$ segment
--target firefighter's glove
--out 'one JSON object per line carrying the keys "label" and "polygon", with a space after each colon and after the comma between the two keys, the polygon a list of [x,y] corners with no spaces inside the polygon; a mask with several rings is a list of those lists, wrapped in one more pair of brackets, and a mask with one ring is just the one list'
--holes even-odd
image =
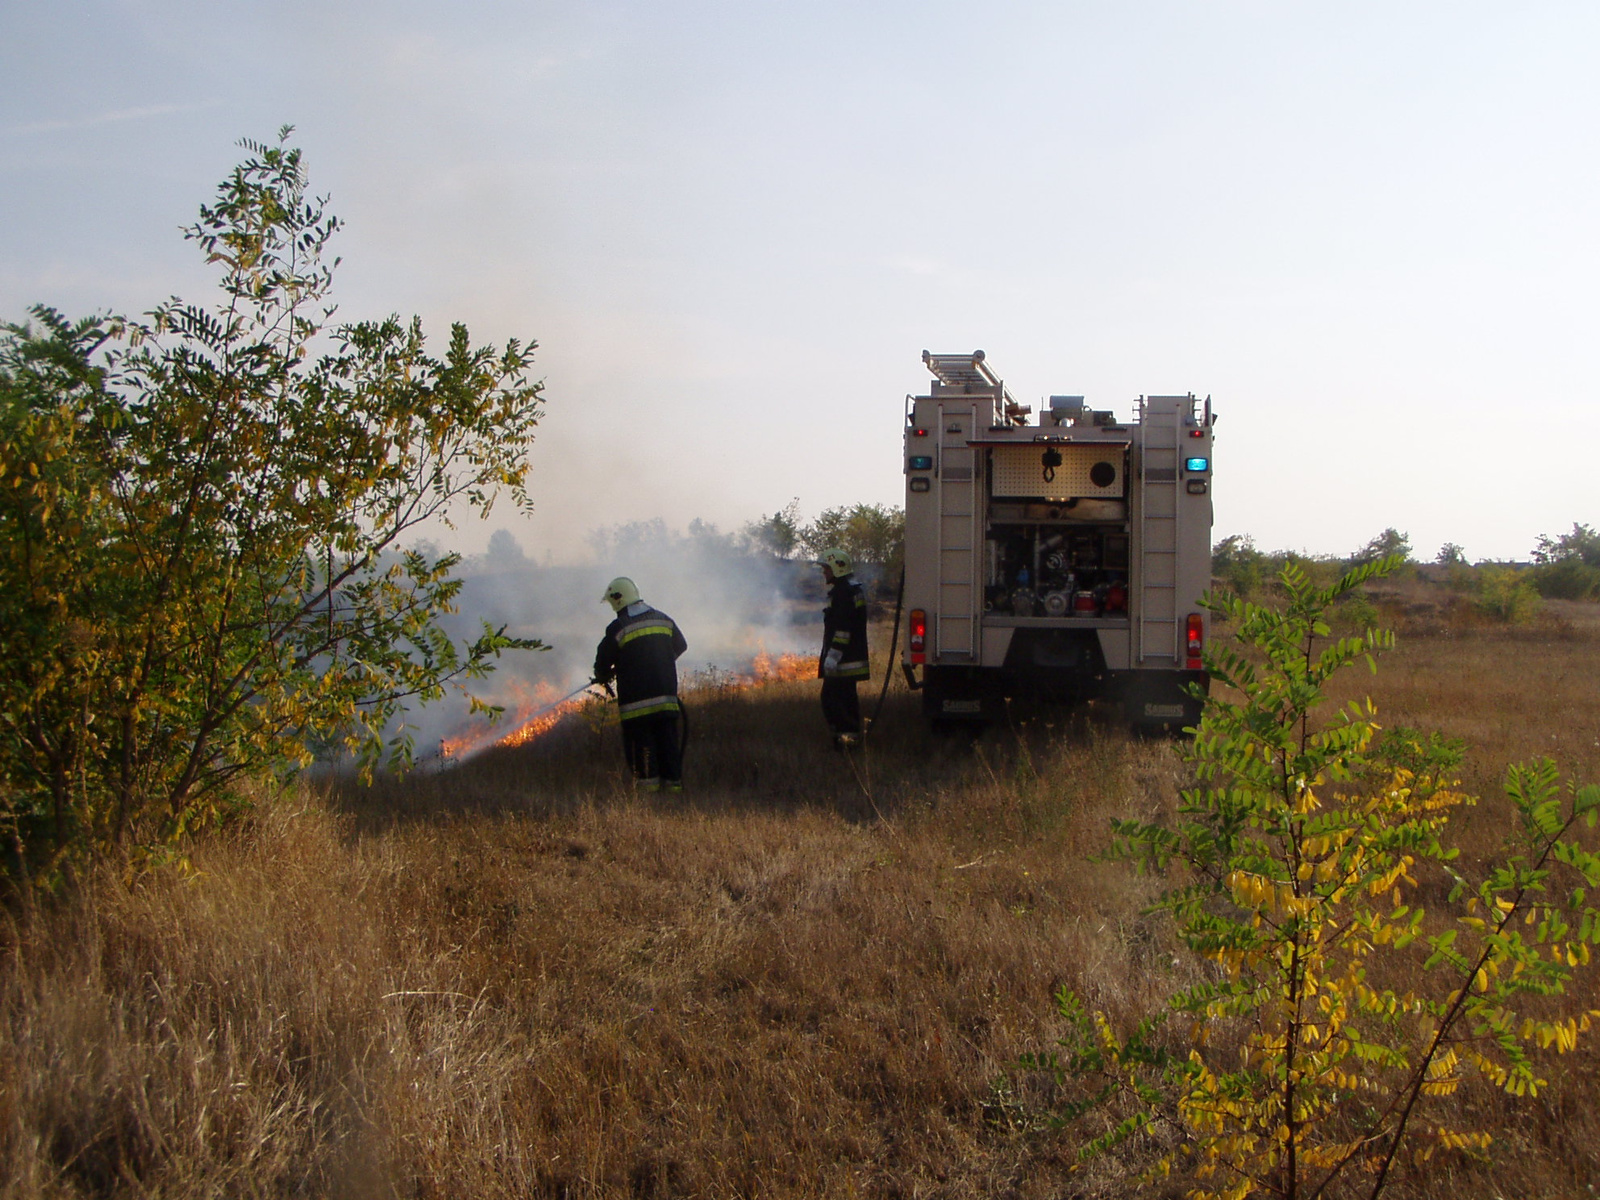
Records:
{"label": "firefighter's glove", "polygon": [[836,648],[830,648],[824,658],[824,674],[832,674],[837,671],[842,660],[842,652]]}

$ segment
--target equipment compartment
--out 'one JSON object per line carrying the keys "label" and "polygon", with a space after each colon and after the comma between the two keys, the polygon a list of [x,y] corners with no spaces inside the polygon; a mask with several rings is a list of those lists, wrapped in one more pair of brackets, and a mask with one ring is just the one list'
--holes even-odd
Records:
{"label": "equipment compartment", "polygon": [[988,569],[986,578],[984,611],[987,616],[1070,618],[1128,617],[1129,536],[1125,526],[1046,522],[994,523],[987,532]]}

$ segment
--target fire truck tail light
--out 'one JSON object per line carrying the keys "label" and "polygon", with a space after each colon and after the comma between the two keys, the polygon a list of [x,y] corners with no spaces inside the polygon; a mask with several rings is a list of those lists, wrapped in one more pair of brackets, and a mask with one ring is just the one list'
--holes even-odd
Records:
{"label": "fire truck tail light", "polygon": [[1192,613],[1187,616],[1186,633],[1186,668],[1192,670],[1202,669],[1203,637],[1203,623],[1202,614]]}
{"label": "fire truck tail light", "polygon": [[912,663],[917,664],[925,663],[926,630],[926,612],[921,609],[913,609],[910,614],[909,633],[909,646]]}

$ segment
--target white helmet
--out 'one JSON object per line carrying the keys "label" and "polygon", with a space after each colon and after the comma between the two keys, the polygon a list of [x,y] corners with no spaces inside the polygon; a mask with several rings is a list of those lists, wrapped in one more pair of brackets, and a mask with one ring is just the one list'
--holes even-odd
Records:
{"label": "white helmet", "polygon": [[853,572],[853,563],[849,554],[840,547],[829,547],[821,552],[817,565],[829,567],[836,579],[849,575]]}
{"label": "white helmet", "polygon": [[609,603],[614,611],[620,612],[629,605],[639,602],[641,597],[637,587],[633,581],[626,577],[617,577],[608,584],[601,598],[603,602]]}

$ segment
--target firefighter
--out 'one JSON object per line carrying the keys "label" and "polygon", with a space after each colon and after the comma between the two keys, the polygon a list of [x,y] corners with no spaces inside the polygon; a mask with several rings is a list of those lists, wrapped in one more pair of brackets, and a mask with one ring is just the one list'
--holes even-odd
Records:
{"label": "firefighter", "polygon": [[625,752],[638,788],[645,791],[682,791],[681,703],[678,696],[676,661],[686,650],[686,641],[673,619],[643,601],[633,580],[620,576],[608,584],[602,598],[617,614],[598,645],[594,669],[595,681],[609,687],[614,678]]}
{"label": "firefighter", "polygon": [[867,635],[867,612],[865,592],[853,576],[853,563],[848,553],[838,547],[830,547],[816,560],[830,589],[824,616],[823,646],[819,657],[818,676],[823,680],[821,696],[823,715],[833,735],[836,750],[856,745],[863,730],[856,684],[870,675]]}

